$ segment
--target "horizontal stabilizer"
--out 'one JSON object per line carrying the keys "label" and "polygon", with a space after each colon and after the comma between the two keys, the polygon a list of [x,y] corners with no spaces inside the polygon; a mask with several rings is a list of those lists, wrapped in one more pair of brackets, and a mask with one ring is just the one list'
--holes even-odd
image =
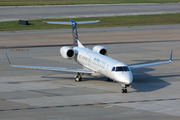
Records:
{"label": "horizontal stabilizer", "polygon": [[99,20],[95,21],[88,21],[76,22],[77,26],[79,24],[86,24],[93,23],[97,23],[101,21]]}
{"label": "horizontal stabilizer", "polygon": [[70,22],[53,22],[43,21],[44,23],[53,24],[63,24],[68,25],[72,25],[72,23]]}
{"label": "horizontal stabilizer", "polygon": [[44,23],[53,24],[58,24],[71,25],[75,23],[76,25],[81,24],[87,24],[92,23],[96,23],[100,22],[100,20],[94,21],[86,21],[74,22],[72,19],[71,22],[55,22],[51,21],[53,22],[49,21],[43,21]]}

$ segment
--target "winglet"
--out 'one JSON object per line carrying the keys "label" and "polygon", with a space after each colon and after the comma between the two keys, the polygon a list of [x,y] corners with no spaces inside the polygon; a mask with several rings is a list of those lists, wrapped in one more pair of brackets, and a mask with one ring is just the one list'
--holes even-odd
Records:
{"label": "winglet", "polygon": [[11,65],[10,59],[9,58],[6,52],[6,56],[10,65]]}
{"label": "winglet", "polygon": [[171,63],[172,62],[172,58],[173,50],[171,50],[171,53],[169,62]]}

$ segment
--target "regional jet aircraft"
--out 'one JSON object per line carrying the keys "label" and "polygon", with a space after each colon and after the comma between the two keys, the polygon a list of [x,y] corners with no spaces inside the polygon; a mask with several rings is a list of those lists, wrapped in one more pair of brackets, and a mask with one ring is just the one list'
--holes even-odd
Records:
{"label": "regional jet aircraft", "polygon": [[[65,46],[59,49],[62,56],[66,59],[73,59],[76,63],[81,65],[82,67],[83,65],[83,69],[73,69],[54,67],[33,66],[15,65],[10,65],[14,67],[26,68],[42,70],[47,70],[58,71],[76,73],[75,77],[75,81],[78,82],[82,80],[82,75],[87,74],[85,75],[90,75],[94,77],[107,77],[108,81],[112,80],[118,82],[122,83],[122,93],[127,93],[127,89],[126,88],[130,86],[133,81],[133,76],[131,70],[134,69],[152,66],[166,64],[171,63],[172,59],[172,52],[174,51],[171,51],[170,60],[168,61],[163,62],[146,64],[136,65],[129,66],[123,63],[108,57],[108,53],[106,48],[102,46],[94,46],[92,50],[89,49],[84,47],[78,39],[78,37],[76,25],[83,24],[92,23],[96,23],[100,21],[89,21],[75,22],[71,19],[70,22],[46,22],[44,23],[57,24],[61,24],[72,25],[72,29],[73,43],[74,41],[73,47]],[[10,64],[11,64],[9,60],[8,55],[7,57]]]}

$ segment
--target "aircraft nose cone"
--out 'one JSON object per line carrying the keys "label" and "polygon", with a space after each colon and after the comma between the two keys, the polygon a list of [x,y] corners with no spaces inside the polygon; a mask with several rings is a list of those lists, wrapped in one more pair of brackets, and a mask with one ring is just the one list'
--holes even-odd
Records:
{"label": "aircraft nose cone", "polygon": [[124,76],[121,78],[124,83],[127,84],[131,84],[132,82],[132,78],[129,76]]}
{"label": "aircraft nose cone", "polygon": [[127,84],[131,84],[133,80],[133,77],[131,72],[127,72],[129,73],[125,73],[121,75],[117,76],[117,81]]}

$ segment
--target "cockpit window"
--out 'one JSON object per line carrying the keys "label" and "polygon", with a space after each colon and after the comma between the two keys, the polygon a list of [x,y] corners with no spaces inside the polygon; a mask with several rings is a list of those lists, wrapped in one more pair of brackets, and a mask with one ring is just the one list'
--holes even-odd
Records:
{"label": "cockpit window", "polygon": [[128,67],[126,66],[119,66],[121,67],[116,67],[116,70],[114,71],[130,71]]}
{"label": "cockpit window", "polygon": [[115,67],[114,68],[113,66],[112,71],[115,71]]}

